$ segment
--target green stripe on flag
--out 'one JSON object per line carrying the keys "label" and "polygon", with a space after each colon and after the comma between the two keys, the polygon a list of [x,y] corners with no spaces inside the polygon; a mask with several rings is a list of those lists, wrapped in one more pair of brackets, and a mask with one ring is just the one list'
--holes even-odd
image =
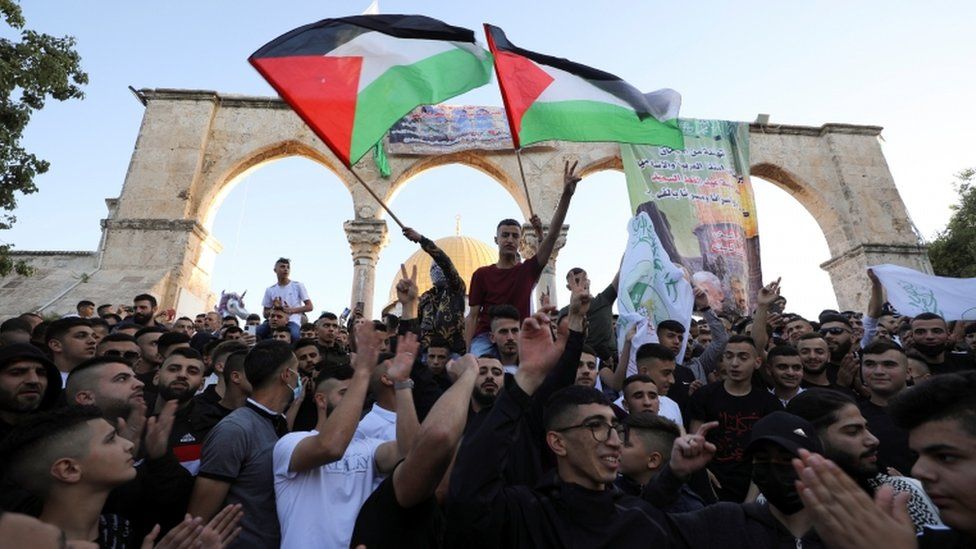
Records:
{"label": "green stripe on flag", "polygon": [[354,164],[375,145],[394,124],[419,105],[435,104],[483,85],[490,81],[492,70],[492,56],[486,51],[480,59],[467,50],[457,48],[427,58],[410,65],[395,66],[386,71],[360,92],[357,99],[355,120],[350,153],[350,163]]}
{"label": "green stripe on flag", "polygon": [[557,140],[579,142],[614,142],[665,146],[675,149],[684,149],[683,136],[675,119],[663,122],[650,118],[641,121],[631,109],[603,102],[580,100],[549,102],[536,102],[523,114],[519,135],[522,146],[548,140]]}

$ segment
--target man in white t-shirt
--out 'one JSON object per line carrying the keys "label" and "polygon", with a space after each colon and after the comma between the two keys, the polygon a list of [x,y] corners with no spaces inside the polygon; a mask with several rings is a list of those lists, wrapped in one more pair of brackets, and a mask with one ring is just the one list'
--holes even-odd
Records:
{"label": "man in white t-shirt", "polygon": [[397,422],[397,441],[353,437],[373,370],[378,367],[380,336],[371,323],[364,323],[356,328],[357,353],[351,378],[331,377],[319,381],[313,397],[319,413],[315,431],[291,433],[281,438],[273,449],[273,466],[276,503],[281,532],[281,548],[286,549],[306,547],[311,543],[326,548],[348,548],[359,510],[381,478],[392,471],[411,445],[418,426],[412,393],[413,384],[409,377],[418,347],[417,339],[412,333],[399,341],[397,354],[386,371],[395,383]]}
{"label": "man in white t-shirt", "polygon": [[273,307],[280,306],[289,316],[288,326],[292,334],[293,341],[300,339],[300,327],[302,323],[302,314],[313,310],[313,305],[305,286],[301,282],[290,280],[290,260],[282,257],[277,260],[274,267],[274,271],[277,277],[277,283],[267,288],[262,299],[263,315],[266,321],[257,328],[257,335],[260,340],[270,337],[270,329],[267,321]]}

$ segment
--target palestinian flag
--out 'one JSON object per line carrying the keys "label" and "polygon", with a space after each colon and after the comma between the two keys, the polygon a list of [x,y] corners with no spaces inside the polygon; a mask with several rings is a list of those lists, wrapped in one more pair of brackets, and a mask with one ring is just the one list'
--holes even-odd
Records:
{"label": "palestinian flag", "polygon": [[581,64],[519,48],[511,43],[500,28],[484,24],[516,148],[547,140],[559,140],[581,142],[613,142],[669,146],[674,149],[683,149],[683,138],[677,124],[680,95],[670,88],[644,94],[616,76]]}
{"label": "palestinian flag", "polygon": [[417,106],[438,103],[487,83],[491,76],[490,55],[477,44],[473,31],[449,25],[425,16],[384,14],[328,19],[293,30],[268,43],[250,56],[249,61],[341,160],[351,166],[380,141],[388,129]]}

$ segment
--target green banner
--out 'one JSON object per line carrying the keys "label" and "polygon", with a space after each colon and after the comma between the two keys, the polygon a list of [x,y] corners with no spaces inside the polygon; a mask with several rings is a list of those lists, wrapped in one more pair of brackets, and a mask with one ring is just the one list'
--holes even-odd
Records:
{"label": "green banner", "polygon": [[749,177],[749,124],[729,121],[682,119],[679,124],[684,135],[685,149],[681,151],[659,146],[621,145],[621,153],[633,213],[646,212],[652,221],[663,246],[673,262],[681,267],[697,286],[701,286],[708,294],[713,310],[744,315],[751,314],[755,297],[762,285],[756,208]]}

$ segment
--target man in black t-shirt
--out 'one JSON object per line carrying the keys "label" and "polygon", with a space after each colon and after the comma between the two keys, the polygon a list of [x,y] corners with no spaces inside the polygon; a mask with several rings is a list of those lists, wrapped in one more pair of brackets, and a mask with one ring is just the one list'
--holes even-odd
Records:
{"label": "man in black t-shirt", "polygon": [[904,352],[897,344],[884,340],[871,342],[863,351],[862,364],[862,374],[870,396],[868,400],[859,401],[859,408],[867,423],[868,429],[879,439],[878,454],[879,462],[886,467],[891,467],[903,474],[908,474],[916,458],[908,447],[908,433],[897,427],[886,411],[889,400],[905,389],[908,376],[907,359]]}
{"label": "man in black t-shirt", "polygon": [[935,313],[922,313],[911,320],[912,347],[924,355],[932,375],[957,372],[976,368],[976,362],[972,353],[959,353],[951,351],[948,341],[948,328],[945,319]]}
{"label": "man in black t-shirt", "polygon": [[748,491],[752,465],[745,457],[745,449],[749,442],[752,427],[759,419],[776,410],[781,410],[782,406],[777,398],[765,390],[755,387],[752,382],[753,374],[760,364],[759,352],[750,336],[730,336],[723,355],[723,361],[727,371],[726,380],[707,385],[694,393],[689,401],[690,432],[696,432],[702,424],[712,421],[719,421],[719,426],[711,431],[708,438],[718,448],[709,468],[722,485],[716,489],[720,500],[743,503]]}

